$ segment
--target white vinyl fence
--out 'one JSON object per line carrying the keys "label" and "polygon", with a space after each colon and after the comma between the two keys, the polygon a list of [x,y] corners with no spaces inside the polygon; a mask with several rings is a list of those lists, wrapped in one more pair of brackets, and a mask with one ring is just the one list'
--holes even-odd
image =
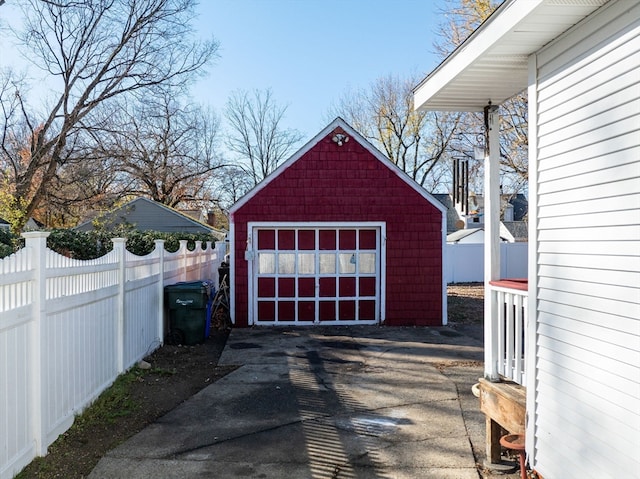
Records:
{"label": "white vinyl fence", "polygon": [[226,243],[207,244],[204,250],[200,241],[192,252],[187,249],[187,241],[181,241],[179,251],[172,253],[164,251],[164,241],[158,240],[153,252],[141,258],[125,250],[125,239],[113,239],[114,249],[106,255],[95,260],[83,261],[67,258],[46,248],[47,232],[24,233],[26,246],[11,256],[0,260],[0,479],[10,479],[36,456],[46,454],[48,446],[73,423],[74,417],[87,406],[123,372],[163,343],[163,287],[177,282],[209,279],[217,282],[218,268],[226,252]]}
{"label": "white vinyl fence", "polygon": [[[484,243],[469,243],[465,244],[449,243],[445,247],[445,278],[448,283],[484,282]],[[500,278],[526,278],[528,274],[527,264],[528,243],[500,243]]]}

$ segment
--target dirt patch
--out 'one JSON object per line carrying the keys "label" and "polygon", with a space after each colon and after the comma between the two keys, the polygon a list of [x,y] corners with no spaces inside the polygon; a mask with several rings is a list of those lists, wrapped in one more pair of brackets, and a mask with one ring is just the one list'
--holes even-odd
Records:
{"label": "dirt patch", "polygon": [[207,386],[234,370],[235,366],[218,366],[218,361],[228,337],[228,331],[214,331],[205,343],[193,346],[178,346],[164,345],[145,359],[152,368],[145,370],[135,367],[126,374],[119,377],[112,387],[103,393],[94,404],[75,420],[74,425],[51,445],[47,456],[36,459],[19,474],[18,478],[50,478],[79,479],[87,476],[104,454],[147,426]]}
{"label": "dirt patch", "polygon": [[462,283],[448,286],[448,319],[450,323],[457,324],[477,324],[482,322],[484,313],[484,287],[482,283]]}

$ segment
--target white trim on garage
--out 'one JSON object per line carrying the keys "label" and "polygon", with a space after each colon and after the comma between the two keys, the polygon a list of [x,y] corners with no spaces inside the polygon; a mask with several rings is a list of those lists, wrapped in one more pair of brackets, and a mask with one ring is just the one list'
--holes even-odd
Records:
{"label": "white trim on garage", "polygon": [[376,287],[377,319],[373,321],[322,321],[321,324],[376,324],[384,322],[386,306],[385,304],[386,288],[385,282],[386,274],[386,224],[382,222],[248,222],[247,227],[247,247],[245,253],[245,259],[248,263],[247,267],[248,281],[248,325],[266,324],[299,325],[303,324],[310,325],[318,323],[313,322],[262,322],[256,321],[257,313],[257,295],[256,286],[257,260],[256,248],[253,242],[254,232],[263,229],[274,229],[317,230],[374,229],[378,232],[377,246],[378,262],[376,269]]}

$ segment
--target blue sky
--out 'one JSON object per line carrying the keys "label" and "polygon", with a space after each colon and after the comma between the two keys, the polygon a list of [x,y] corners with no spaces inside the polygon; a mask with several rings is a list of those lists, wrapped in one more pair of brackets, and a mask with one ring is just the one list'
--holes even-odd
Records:
{"label": "blue sky", "polygon": [[[197,29],[203,37],[214,36],[220,43],[219,58],[193,90],[194,100],[211,106],[220,113],[231,92],[236,89],[253,90],[271,88],[277,103],[287,108],[283,126],[300,130],[307,141],[328,123],[328,110],[347,90],[367,87],[377,78],[390,74],[405,78],[413,74],[424,76],[438,64],[439,60],[433,53],[433,41],[437,25],[443,19],[438,10],[441,0],[201,0],[198,10]],[[0,67],[14,63],[16,58],[6,40],[0,38]],[[0,8],[0,19],[12,22],[13,6],[10,0]]]}
{"label": "blue sky", "polygon": [[197,98],[220,111],[232,90],[240,88],[246,90],[271,88],[277,103],[287,107],[285,126],[300,129],[308,140],[326,126],[328,111],[347,89],[366,87],[378,78],[390,74],[396,74],[403,78],[413,74],[425,75],[439,63],[432,46],[436,27],[441,18],[438,13],[439,1],[429,0],[203,0],[200,6],[199,29],[204,35],[212,34],[220,43],[220,58],[203,81],[199,82],[194,92]]}

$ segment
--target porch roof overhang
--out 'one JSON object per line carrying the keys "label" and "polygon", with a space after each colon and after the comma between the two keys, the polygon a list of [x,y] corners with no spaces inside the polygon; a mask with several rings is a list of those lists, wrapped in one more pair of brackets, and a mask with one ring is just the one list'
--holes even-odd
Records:
{"label": "porch roof overhang", "polygon": [[481,111],[489,104],[498,105],[524,90],[528,83],[528,57],[562,34],[610,0],[505,0],[503,4],[450,55],[413,90],[415,108],[419,110],[448,111],[462,111],[466,112]]}

